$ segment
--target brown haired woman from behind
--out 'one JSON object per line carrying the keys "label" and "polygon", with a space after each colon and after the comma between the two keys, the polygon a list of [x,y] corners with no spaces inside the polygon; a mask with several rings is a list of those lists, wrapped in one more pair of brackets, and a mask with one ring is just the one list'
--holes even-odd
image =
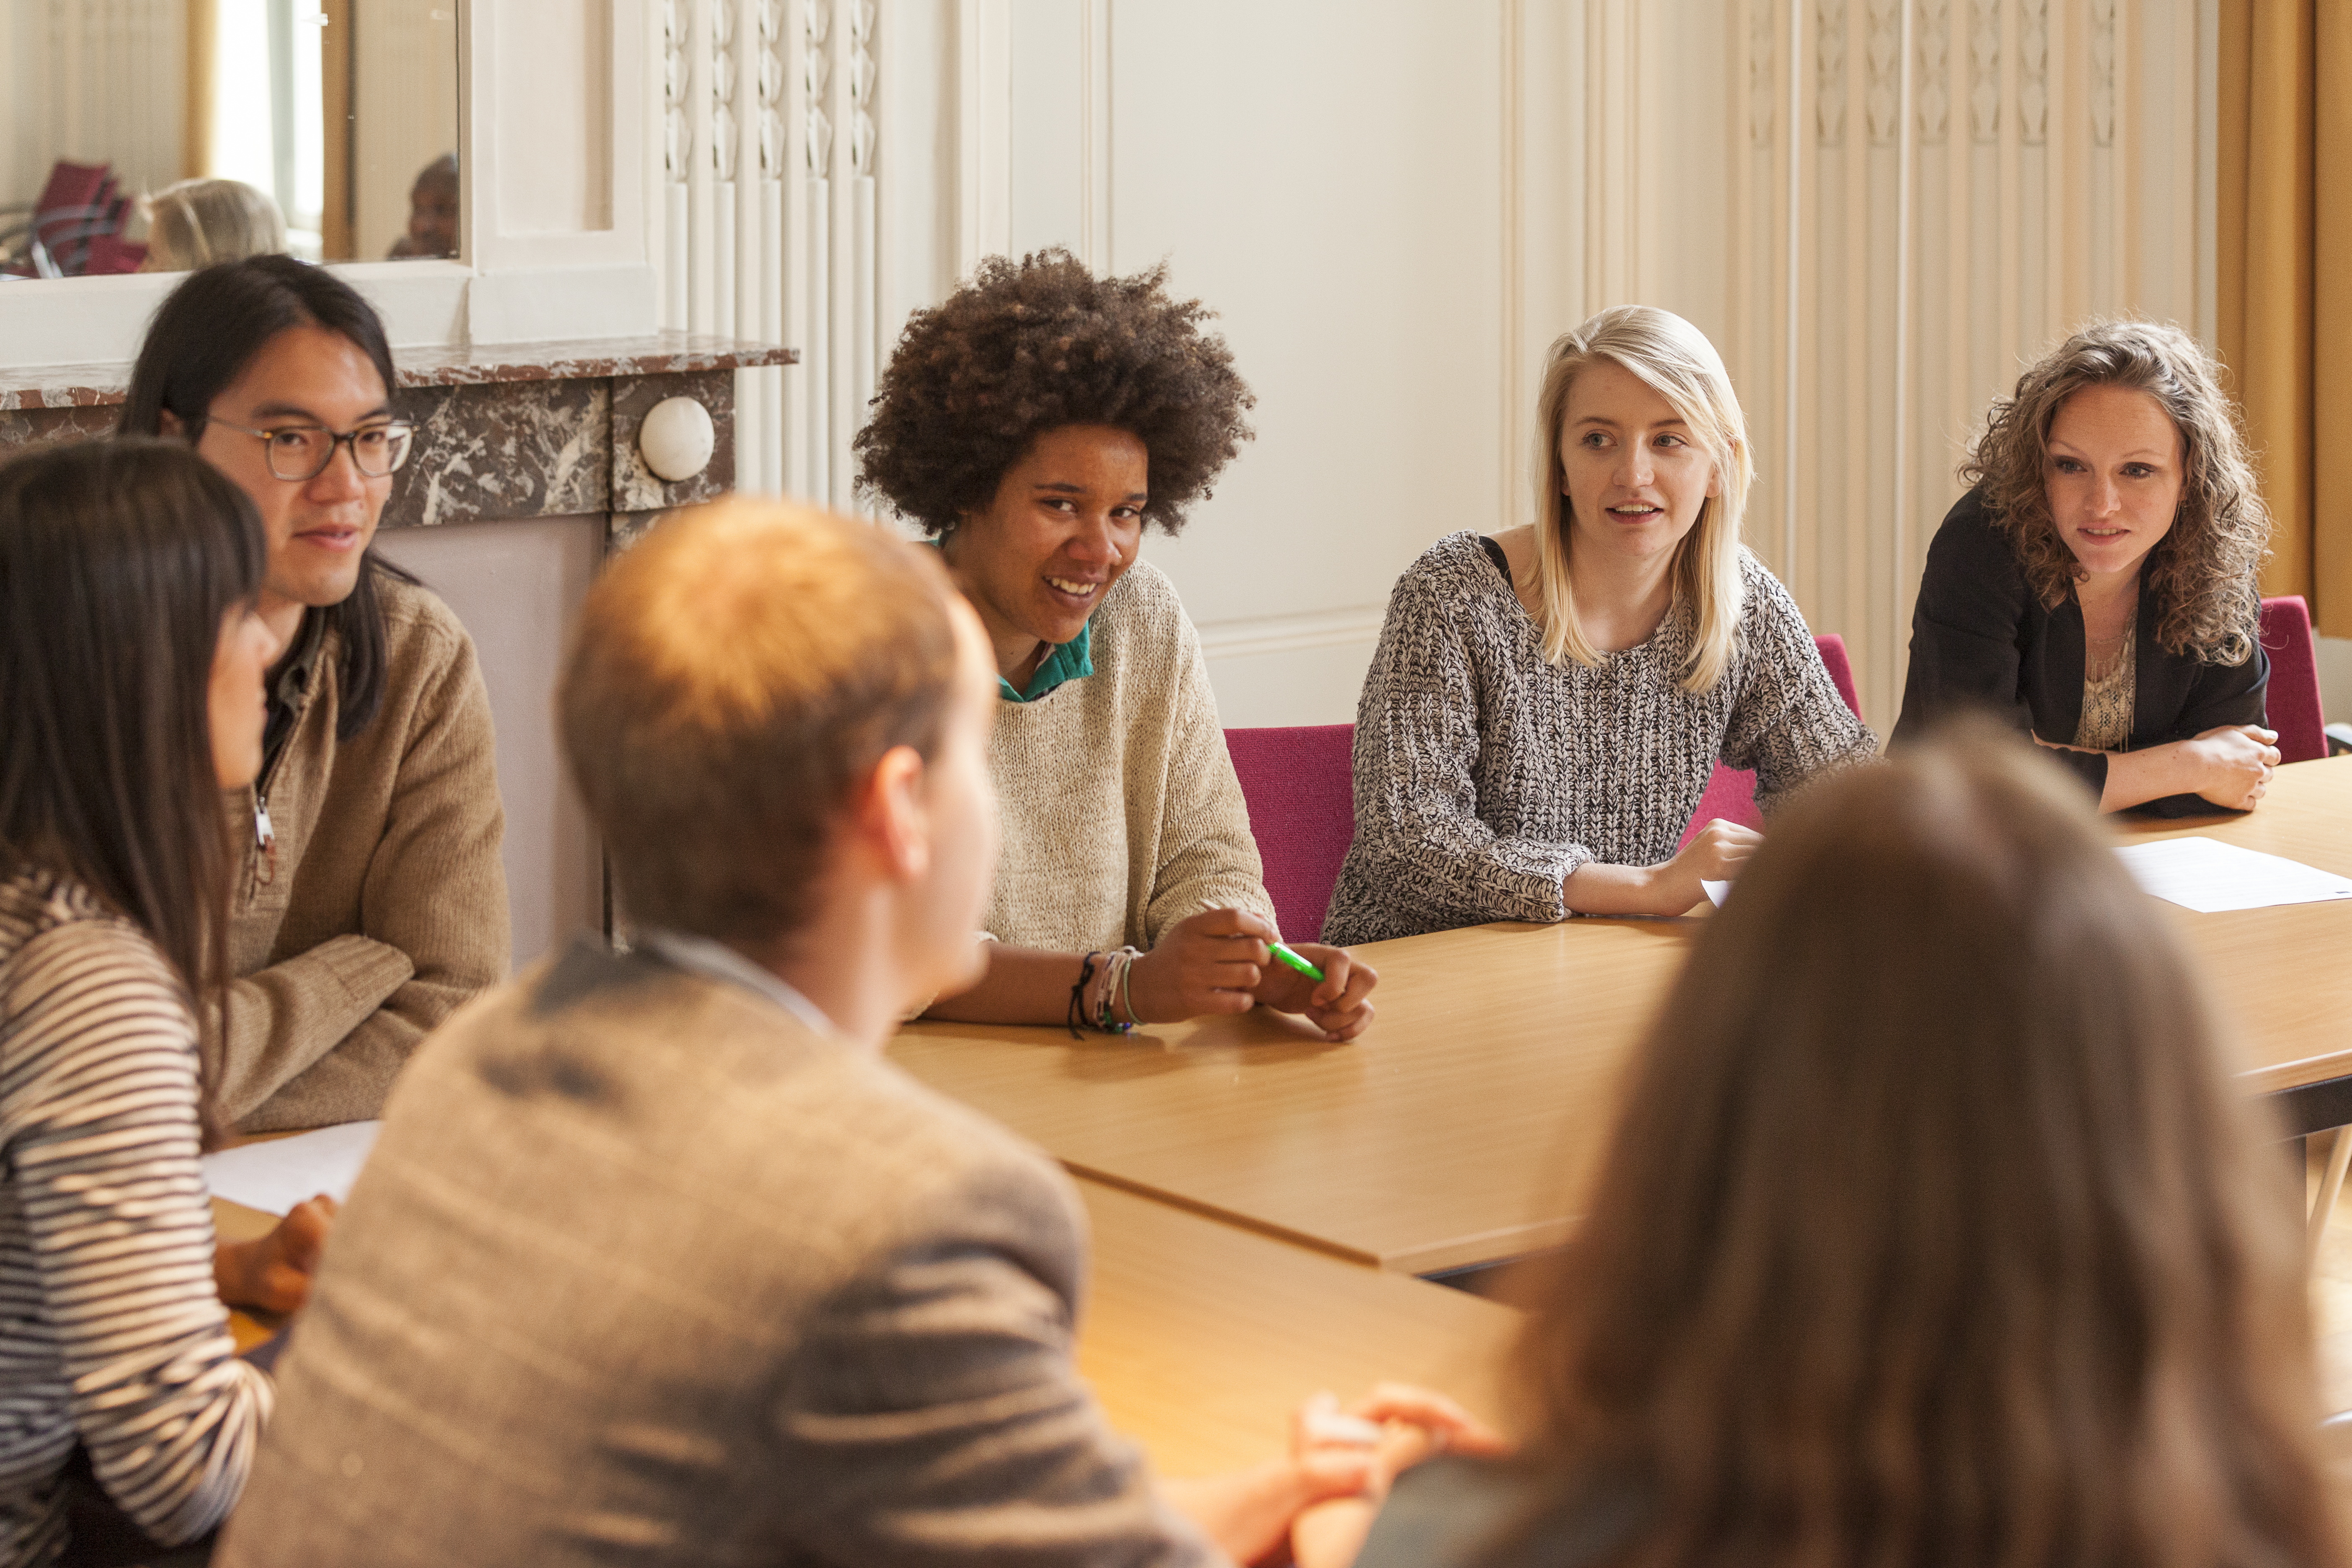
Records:
{"label": "brown haired woman from behind", "polygon": [[2281,757],[2264,721],[2268,666],[2258,641],[2258,570],[2270,526],[2217,365],[2178,327],[2125,319],[2086,326],[2023,374],[2012,396],[1997,402],[1959,477],[1974,488],[1953,507],[1931,544],[1915,609],[1909,670],[1895,744],[1907,743],[1955,708],[1984,708],[2055,749],[2108,811],[2148,805],[2167,816],[2255,805]]}
{"label": "brown haired woman from behind", "polygon": [[1999,1564],[2008,1568],[2336,1564],[2342,1549],[2319,1467],[2300,1238],[2281,1194],[2275,1135],[2231,1081],[2194,970],[2154,904],[2132,886],[2061,773],[1984,726],[1827,783],[1792,805],[1698,941],[1637,1069],[1582,1234],[1551,1276],[1519,1352],[1540,1433],[1511,1468],[1441,1463],[1402,1481],[1360,1561],[1364,1568],[1448,1563]]}

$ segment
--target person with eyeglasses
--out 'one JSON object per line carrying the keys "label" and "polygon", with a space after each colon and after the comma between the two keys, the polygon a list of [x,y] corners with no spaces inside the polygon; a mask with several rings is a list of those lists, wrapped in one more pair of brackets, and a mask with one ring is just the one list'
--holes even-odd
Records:
{"label": "person with eyeglasses", "polygon": [[134,368],[119,432],[182,437],[254,500],[269,544],[258,610],[280,647],[268,676],[265,759],[258,781],[227,800],[241,851],[228,937],[230,970],[217,1102],[222,1116],[245,1132],[318,1126],[377,1117],[394,1076],[423,1037],[468,997],[506,977],[510,942],[490,710],[474,646],[455,615],[434,593],[373,551],[374,531],[415,434],[392,407],[395,372],[382,323],[364,299],[329,271],[280,255],[220,264],[191,274],[157,310]]}

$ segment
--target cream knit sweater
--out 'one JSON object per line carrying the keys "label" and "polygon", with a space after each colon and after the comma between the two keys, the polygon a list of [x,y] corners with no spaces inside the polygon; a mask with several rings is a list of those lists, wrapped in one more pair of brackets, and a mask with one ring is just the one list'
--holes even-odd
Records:
{"label": "cream knit sweater", "polygon": [[1211,906],[1244,907],[1274,919],[1244,798],[1225,745],[1195,631],[1166,576],[1139,561],[1108,592],[1090,621],[1093,674],[1064,684],[1033,702],[1001,701],[993,732],[992,768],[1002,812],[1003,847],[985,924],[990,933],[1011,945],[1082,953],[1129,944],[1149,950],[1171,926]]}

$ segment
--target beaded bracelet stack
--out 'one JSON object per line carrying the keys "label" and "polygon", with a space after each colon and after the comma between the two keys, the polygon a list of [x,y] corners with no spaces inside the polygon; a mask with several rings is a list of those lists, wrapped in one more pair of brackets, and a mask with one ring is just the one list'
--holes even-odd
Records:
{"label": "beaded bracelet stack", "polygon": [[1144,955],[1140,950],[1129,945],[1108,952],[1090,952],[1083,959],[1080,976],[1072,988],[1066,1023],[1073,1038],[1081,1037],[1084,1030],[1124,1034],[1135,1027],[1135,1015],[1129,988],[1129,976],[1135,961]]}

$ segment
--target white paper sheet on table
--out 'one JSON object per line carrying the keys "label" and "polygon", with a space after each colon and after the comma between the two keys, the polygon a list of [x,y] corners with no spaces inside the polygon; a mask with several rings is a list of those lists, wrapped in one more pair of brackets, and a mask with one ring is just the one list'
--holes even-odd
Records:
{"label": "white paper sheet on table", "polygon": [[201,1163],[211,1195],[270,1214],[282,1215],[307,1199],[324,1192],[341,1203],[348,1194],[381,1129],[381,1121],[369,1121],[319,1130],[286,1138],[252,1142],[204,1157]]}
{"label": "white paper sheet on table", "polygon": [[2201,836],[2117,847],[2116,853],[2142,889],[2156,897],[2199,912],[2218,912],[2352,898],[2352,880],[2287,858],[2248,850]]}
{"label": "white paper sheet on table", "polygon": [[1731,879],[1702,879],[1701,888],[1715,907],[1721,907],[1732,886]]}

